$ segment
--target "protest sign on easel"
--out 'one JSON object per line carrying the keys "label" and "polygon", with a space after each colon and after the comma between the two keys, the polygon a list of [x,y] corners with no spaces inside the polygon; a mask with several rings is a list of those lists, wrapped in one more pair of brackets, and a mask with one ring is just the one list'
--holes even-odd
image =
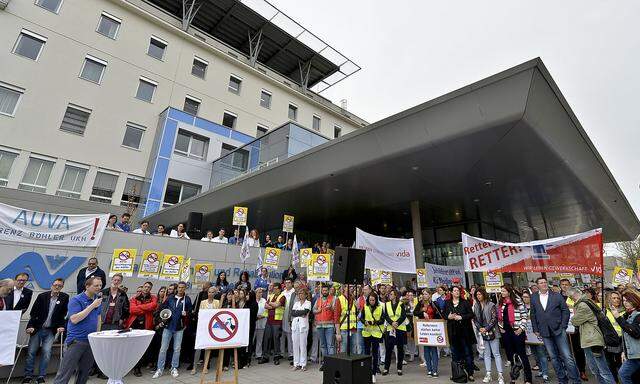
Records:
{"label": "protest sign on easel", "polygon": [[432,319],[428,320],[422,319],[414,319],[414,336],[416,345],[442,347],[449,347],[449,341],[447,328],[445,320],[439,319]]}
{"label": "protest sign on easel", "polygon": [[[205,309],[207,310],[199,310],[195,346],[196,349],[205,349],[205,359],[200,380],[201,384],[238,384],[238,367],[237,348],[248,346],[249,342],[249,309]],[[223,366],[223,359],[225,350],[230,348],[233,349],[234,356],[234,377],[233,381],[221,381]],[[215,381],[209,381],[205,380],[211,352],[211,350],[218,350],[216,374]]]}

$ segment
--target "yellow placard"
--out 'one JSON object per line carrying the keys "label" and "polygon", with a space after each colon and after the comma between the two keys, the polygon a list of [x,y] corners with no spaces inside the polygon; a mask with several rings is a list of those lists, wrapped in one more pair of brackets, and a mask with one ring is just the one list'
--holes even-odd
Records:
{"label": "yellow placard", "polygon": [[158,274],[160,270],[161,263],[164,257],[164,253],[160,251],[152,250],[145,250],[143,253],[138,272],[138,277],[147,277],[158,278]]}
{"label": "yellow placard", "polygon": [[161,272],[160,270],[159,278],[164,280],[173,281],[179,281],[182,272],[181,268],[184,261],[184,255],[179,255],[165,254],[162,263]]}
{"label": "yellow placard", "polygon": [[307,280],[318,281],[330,281],[330,272],[331,254],[312,254],[310,261],[307,268]]}
{"label": "yellow placard", "polygon": [[628,268],[618,267],[614,267],[612,282],[614,286],[621,285],[625,285],[631,283],[632,278],[633,274],[633,270]]}
{"label": "yellow placard", "polygon": [[196,263],[194,267],[194,282],[199,283],[208,282],[212,280],[212,276],[214,269],[214,263]]}
{"label": "yellow placard", "polygon": [[114,249],[113,252],[111,263],[109,271],[109,276],[113,276],[114,274],[119,273],[130,278],[133,274],[135,262],[137,251],[137,249]]}
{"label": "yellow placard", "polygon": [[293,233],[294,223],[294,216],[288,215],[285,214],[283,220],[283,227],[282,231],[284,232]]}
{"label": "yellow placard", "polygon": [[281,250],[277,248],[267,247],[269,248],[265,248],[265,250],[263,260],[263,266],[269,268],[277,269],[279,264],[280,254],[281,256]]}
{"label": "yellow placard", "polygon": [[504,284],[503,282],[503,278],[501,273],[491,271],[487,272],[483,272],[483,279],[484,277],[486,291],[489,293],[501,293],[501,288]]}
{"label": "yellow placard", "polygon": [[376,285],[378,285],[383,284],[388,285],[392,284],[393,281],[392,272],[373,269],[370,269],[371,280],[371,284],[375,286]]}
{"label": "yellow placard", "polygon": [[427,273],[426,269],[422,268],[418,268],[416,271],[417,278],[416,279],[417,287],[420,288],[427,288],[428,286],[428,282]]}
{"label": "yellow placard", "polygon": [[306,268],[309,264],[313,251],[312,248],[302,248],[304,249],[300,249],[300,265],[302,268]]}
{"label": "yellow placard", "polygon": [[234,226],[247,226],[248,208],[246,207],[235,206],[233,212],[233,221],[232,221]]}
{"label": "yellow placard", "polygon": [[191,273],[191,258],[187,258],[183,263],[181,267],[180,280],[181,281],[185,282],[189,282],[190,277]]}

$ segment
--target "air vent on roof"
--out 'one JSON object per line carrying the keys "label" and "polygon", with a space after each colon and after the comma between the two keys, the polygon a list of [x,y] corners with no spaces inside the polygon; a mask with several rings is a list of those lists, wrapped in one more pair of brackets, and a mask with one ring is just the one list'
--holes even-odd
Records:
{"label": "air vent on roof", "polygon": [[238,56],[236,54],[229,51],[228,52],[227,51],[228,55],[234,58],[238,59]]}
{"label": "air vent on roof", "polygon": [[203,36],[198,34],[199,33],[195,33],[193,34],[194,36],[195,37],[202,41],[206,41],[207,40],[206,37]]}
{"label": "air vent on roof", "polygon": [[288,81],[283,81],[284,84],[290,87],[292,87],[291,83],[287,82]]}
{"label": "air vent on roof", "polygon": [[267,72],[264,68],[258,67],[257,66],[257,70],[265,74],[267,74]]}

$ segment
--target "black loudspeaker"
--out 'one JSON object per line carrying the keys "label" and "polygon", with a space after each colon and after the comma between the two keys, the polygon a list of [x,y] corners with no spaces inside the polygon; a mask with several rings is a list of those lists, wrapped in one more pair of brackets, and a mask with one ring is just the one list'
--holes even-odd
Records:
{"label": "black loudspeaker", "polygon": [[188,218],[185,229],[189,237],[193,239],[196,238],[201,237],[202,224],[203,220],[203,214],[199,212],[189,212]]}
{"label": "black loudspeaker", "polygon": [[371,384],[372,375],[371,374],[371,367],[372,361],[370,355],[348,355],[341,353],[340,354],[327,356],[324,357],[323,379],[323,384]]}
{"label": "black loudspeaker", "polygon": [[366,250],[343,247],[336,247],[333,263],[332,274],[332,281],[344,284],[359,284],[363,282]]}

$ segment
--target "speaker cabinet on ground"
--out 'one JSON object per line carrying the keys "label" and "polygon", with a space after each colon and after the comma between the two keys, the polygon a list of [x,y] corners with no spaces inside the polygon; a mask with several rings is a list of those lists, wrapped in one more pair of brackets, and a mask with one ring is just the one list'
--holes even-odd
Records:
{"label": "speaker cabinet on ground", "polygon": [[341,352],[340,354],[327,356],[324,357],[323,384],[371,384],[371,355],[347,355]]}
{"label": "speaker cabinet on ground", "polygon": [[365,250],[352,248],[340,247],[336,247],[333,261],[332,276],[332,281],[344,284],[359,284],[363,282],[364,275],[365,257],[366,253]]}
{"label": "speaker cabinet on ground", "polygon": [[201,237],[201,233],[203,218],[203,214],[200,212],[190,212],[188,216],[188,220],[187,221],[185,230],[189,236],[192,239]]}

